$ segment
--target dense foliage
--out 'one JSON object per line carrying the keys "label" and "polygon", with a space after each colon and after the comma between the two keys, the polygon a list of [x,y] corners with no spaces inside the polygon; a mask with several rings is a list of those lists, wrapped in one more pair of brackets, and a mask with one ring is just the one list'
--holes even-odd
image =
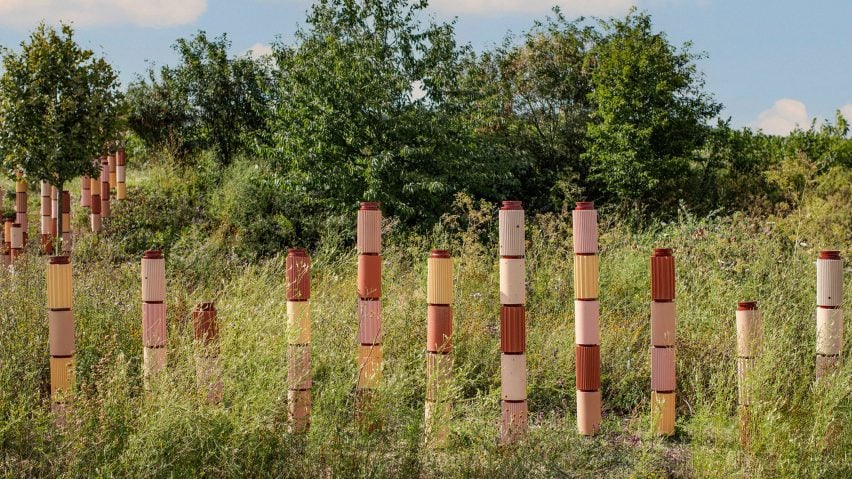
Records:
{"label": "dense foliage", "polygon": [[20,52],[5,50],[3,57],[3,73],[0,79],[0,159],[9,172],[21,171],[32,181],[46,180],[58,187],[78,176],[86,174],[95,175],[98,169],[91,159],[104,153],[117,131],[118,102],[117,77],[111,66],[102,58],[97,58],[92,51],[79,47],[73,37],[73,29],[64,23],[58,31],[42,23],[33,32],[28,40],[22,43]]}
{"label": "dense foliage", "polygon": [[649,15],[634,11],[622,18],[604,20],[568,19],[558,10],[520,36],[479,54],[456,42],[453,24],[427,20],[427,2],[404,0],[322,0],[315,3],[293,43],[275,43],[272,58],[228,57],[228,38],[208,39],[204,32],[175,44],[182,60],[132,84],[128,92],[129,124],[149,153],[163,152],[179,166],[194,163],[200,151],[209,150],[226,168],[218,184],[226,185],[223,193],[211,193],[217,208],[213,215],[237,238],[246,254],[265,256],[292,241],[313,242],[340,221],[349,222],[358,200],[380,200],[386,213],[423,232],[434,223],[459,191],[491,202],[510,197],[522,199],[532,211],[558,211],[575,200],[586,199],[626,212],[643,222],[651,215],[671,218],[682,206],[699,213],[773,206],[788,199],[768,172],[801,152],[818,161],[822,168],[850,164],[848,126],[844,118],[781,138],[731,128],[726,120],[714,120],[722,106],[707,92],[691,45],[676,46],[654,28]]}
{"label": "dense foliage", "polygon": [[179,39],[174,47],[180,56],[180,64],[174,67],[162,66],[158,72],[151,67],[147,79],[140,78],[128,87],[129,127],[151,147],[169,150],[177,159],[186,160],[193,153],[207,149],[213,151],[222,165],[229,165],[236,155],[252,150],[265,135],[269,86],[269,77],[265,64],[246,55],[232,58],[228,55],[231,43],[224,34],[211,40],[203,31],[188,39]]}

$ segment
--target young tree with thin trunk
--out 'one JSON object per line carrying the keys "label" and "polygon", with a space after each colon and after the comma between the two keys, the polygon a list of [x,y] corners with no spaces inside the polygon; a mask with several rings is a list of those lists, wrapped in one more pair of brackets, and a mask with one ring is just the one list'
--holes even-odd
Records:
{"label": "young tree with thin trunk", "polygon": [[[3,72],[0,78],[0,159],[7,172],[23,171],[30,181],[47,181],[62,191],[64,184],[74,178],[83,175],[97,176],[99,167],[91,159],[102,154],[109,141],[116,136],[119,98],[117,74],[103,58],[96,57],[92,51],[80,47],[73,38],[73,29],[64,23],[57,30],[42,22],[20,46],[20,52],[2,49]],[[62,232],[62,215],[57,215],[57,231]],[[56,245],[57,254],[61,249],[59,240]]]}

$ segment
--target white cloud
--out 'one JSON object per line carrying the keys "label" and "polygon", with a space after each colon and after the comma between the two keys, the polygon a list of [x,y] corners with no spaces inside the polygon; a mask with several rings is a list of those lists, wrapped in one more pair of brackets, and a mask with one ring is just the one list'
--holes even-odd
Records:
{"label": "white cloud", "polygon": [[257,60],[269,55],[270,55],[274,52],[269,44],[256,43],[253,45],[244,52],[245,55],[248,55]]}
{"label": "white cloud", "polygon": [[549,11],[553,6],[558,5],[566,16],[589,15],[600,16],[622,14],[627,12],[630,7],[636,4],[636,0],[430,0],[429,5],[437,10],[450,13],[478,13],[482,14],[523,13],[539,13]]}
{"label": "white cloud", "polygon": [[852,122],[852,103],[848,103],[840,108],[841,113],[847,121]]}
{"label": "white cloud", "polygon": [[760,113],[757,119],[751,126],[761,130],[765,133],[775,135],[787,135],[797,127],[806,128],[810,126],[811,118],[808,114],[807,109],[804,103],[797,100],[785,98],[777,100],[771,108]]}
{"label": "white cloud", "polygon": [[19,28],[30,28],[42,20],[52,24],[61,21],[73,22],[75,26],[83,26],[132,24],[149,27],[167,27],[193,23],[207,8],[207,0],[0,0],[0,25]]}

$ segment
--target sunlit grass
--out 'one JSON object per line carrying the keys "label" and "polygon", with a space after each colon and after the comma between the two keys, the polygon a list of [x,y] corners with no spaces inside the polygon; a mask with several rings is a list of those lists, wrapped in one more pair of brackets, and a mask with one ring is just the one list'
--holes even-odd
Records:
{"label": "sunlit grass", "polygon": [[[353,425],[356,338],[355,251],[330,237],[313,253],[313,413],[311,430],[302,438],[286,430],[286,318],[283,255],[254,265],[230,261],[222,268],[210,267],[221,259],[221,250],[200,243],[167,256],[169,367],[147,392],[141,386],[141,305],[138,260],[124,261],[112,241],[87,235],[78,239],[74,268],[74,310],[77,323],[77,394],[65,428],[57,431],[50,415],[44,259],[33,250],[12,272],[0,272],[0,471],[6,477],[626,477],[845,477],[850,473],[850,363],[818,386],[813,385],[815,257],[825,238],[814,236],[794,241],[759,221],[743,218],[700,219],[683,215],[679,221],[638,232],[614,224],[601,212],[601,340],[604,425],[600,435],[586,439],[575,434],[573,305],[570,216],[552,215],[530,219],[528,227],[528,330],[530,434],[514,448],[496,447],[499,406],[499,312],[495,210],[463,200],[430,236],[410,237],[397,223],[387,223],[384,257],[384,380],[375,409],[384,427],[367,433]],[[455,371],[450,393],[455,400],[449,448],[436,451],[423,445],[423,405],[425,393],[425,258],[430,247],[448,247],[455,258]],[[650,435],[649,298],[648,256],[654,246],[674,247],[677,263],[678,433],[665,440]],[[766,344],[758,369],[750,448],[741,450],[736,415],[735,302],[756,298],[764,312]],[[196,388],[190,311],[195,302],[215,300],[219,311],[225,405],[207,405]],[[84,217],[74,223],[82,234]]]}

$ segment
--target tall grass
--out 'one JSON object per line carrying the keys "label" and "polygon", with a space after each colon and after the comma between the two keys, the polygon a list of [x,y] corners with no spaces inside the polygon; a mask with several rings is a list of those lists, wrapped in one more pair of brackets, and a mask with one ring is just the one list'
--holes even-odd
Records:
{"label": "tall grass", "polygon": [[[499,407],[499,312],[495,209],[462,197],[431,235],[413,237],[392,221],[385,224],[384,281],[384,379],[374,411],[383,428],[369,433],[352,424],[355,375],[355,252],[331,234],[312,254],[314,403],[311,430],[304,436],[291,435],[286,428],[286,307],[283,255],[250,265],[228,260],[225,267],[209,268],[222,259],[222,250],[205,244],[175,250],[167,257],[169,366],[147,391],[141,387],[141,305],[138,261],[127,260],[119,240],[80,234],[74,260],[74,313],[77,323],[77,391],[65,427],[57,429],[50,414],[44,257],[31,250],[24,261],[0,275],[0,471],[5,477],[849,477],[852,473],[850,421],[850,362],[821,384],[814,385],[815,256],[819,247],[842,246],[848,257],[849,232],[825,234],[818,228],[796,228],[814,234],[791,238],[788,230],[749,217],[695,218],[685,213],[675,222],[633,231],[601,213],[601,341],[604,424],[599,436],[578,437],[575,428],[572,262],[570,216],[566,213],[528,219],[528,333],[530,433],[517,447],[500,448],[496,442]],[[455,371],[449,393],[454,399],[450,446],[436,451],[423,443],[423,405],[425,394],[425,258],[430,247],[448,247],[455,258]],[[673,247],[677,265],[677,435],[664,440],[650,434],[649,299],[648,255],[654,246]],[[735,302],[756,298],[764,312],[766,345],[758,366],[750,446],[740,448],[736,413]],[[215,300],[219,313],[225,401],[222,406],[208,405],[196,387],[190,310],[196,302]],[[849,280],[844,295],[852,299]]]}

